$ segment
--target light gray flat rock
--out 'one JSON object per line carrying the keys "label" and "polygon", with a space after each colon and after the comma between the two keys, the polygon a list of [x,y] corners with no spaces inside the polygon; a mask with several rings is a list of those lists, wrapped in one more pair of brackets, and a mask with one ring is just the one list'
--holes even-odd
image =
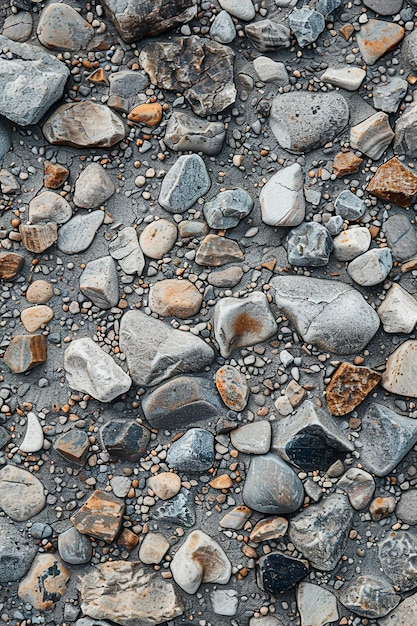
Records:
{"label": "light gray flat rock", "polygon": [[202,196],[208,191],[211,185],[211,181],[204,162],[200,156],[194,154],[180,156],[166,175],[163,180],[159,197],[159,202],[163,208],[172,213],[183,213],[189,208]]}
{"label": "light gray flat rock", "polygon": [[118,232],[116,238],[109,243],[109,254],[117,261],[121,268],[126,274],[131,275],[138,274],[139,276],[142,274],[145,264],[144,256],[139,244],[138,235],[136,229],[128,226]]}
{"label": "light gray flat rock", "polygon": [[79,213],[60,228],[58,235],[58,241],[57,246],[60,251],[69,254],[75,254],[86,250],[91,244],[97,231],[103,222],[105,215],[103,211],[98,210],[90,213]]}
{"label": "light gray flat rock", "polygon": [[102,309],[108,309],[117,305],[119,298],[119,293],[118,276],[116,267],[116,263],[111,256],[105,256],[88,262],[80,278],[80,290],[83,295],[94,303],[98,307]]}
{"label": "light gray flat rock", "polygon": [[102,204],[113,195],[115,188],[113,181],[105,169],[98,163],[90,163],[80,174],[75,184],[75,189],[73,199],[75,204],[79,207],[88,209],[97,207]]}

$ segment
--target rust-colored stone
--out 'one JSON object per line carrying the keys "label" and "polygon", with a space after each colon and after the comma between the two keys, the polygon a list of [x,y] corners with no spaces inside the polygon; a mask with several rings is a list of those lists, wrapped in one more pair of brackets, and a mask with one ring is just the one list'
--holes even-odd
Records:
{"label": "rust-colored stone", "polygon": [[370,182],[367,188],[368,192],[388,202],[392,202],[403,208],[409,207],[414,198],[417,193],[417,175],[407,167],[394,157],[384,164],[379,167],[375,175]]}
{"label": "rust-colored stone", "polygon": [[41,253],[53,245],[57,240],[57,223],[49,222],[45,224],[22,224],[19,229],[22,239],[22,243],[26,250],[36,253]]}
{"label": "rust-colored stone", "polygon": [[343,362],[332,376],[331,380],[326,389],[326,400],[331,414],[337,416],[343,416],[354,410],[368,395],[381,380],[381,375],[374,371],[368,368],[353,365],[347,362]]}
{"label": "rust-colored stone", "polygon": [[217,370],[215,378],[216,387],[224,403],[228,408],[238,412],[243,410],[247,405],[249,394],[249,389],[247,385],[245,376],[238,370],[232,366],[226,365]]}
{"label": "rust-colored stone", "polygon": [[133,532],[129,528],[124,528],[120,534],[117,540],[117,544],[123,547],[129,551],[136,547],[139,542],[139,537]]}
{"label": "rust-colored stone", "polygon": [[13,338],[8,347],[4,355],[4,361],[14,373],[21,373],[25,372],[39,364],[44,363],[47,357],[47,350],[46,339],[44,335],[18,335]]}
{"label": "rust-colored stone", "polygon": [[99,69],[94,70],[91,74],[87,76],[87,80],[92,81],[90,82],[105,84],[109,84],[105,71],[101,68],[97,68]]}
{"label": "rust-colored stone", "polygon": [[358,172],[362,163],[363,163],[363,159],[357,156],[352,152],[340,152],[335,156],[333,164],[333,170],[334,174],[338,177],[342,177]]}
{"label": "rust-colored stone", "polygon": [[210,486],[215,489],[227,489],[233,486],[233,482],[231,478],[228,474],[223,474],[218,476],[211,481],[209,483]]}
{"label": "rust-colored stone", "polygon": [[44,187],[51,189],[56,189],[60,187],[67,179],[69,175],[69,171],[66,167],[59,164],[54,164],[47,160],[44,163]]}
{"label": "rust-colored stone", "polygon": [[10,252],[4,251],[0,251],[0,279],[7,280],[11,280],[15,278],[21,267],[24,261],[24,257],[18,254]]}
{"label": "rust-colored stone", "polygon": [[140,104],[130,111],[128,118],[131,121],[138,123],[142,123],[152,127],[157,126],[160,122],[162,118],[162,106],[156,102],[154,103]]}
{"label": "rust-colored stone", "polygon": [[106,492],[97,489],[84,504],[70,519],[79,532],[105,541],[110,544],[119,533],[125,508],[123,502]]}
{"label": "rust-colored stone", "polygon": [[352,24],[344,24],[339,30],[339,31],[346,41],[348,41],[354,32],[355,30]]}
{"label": "rust-colored stone", "polygon": [[89,440],[86,433],[77,429],[73,429],[62,435],[56,442],[54,446],[57,451],[65,458],[80,465],[83,465],[87,456],[89,448]]}

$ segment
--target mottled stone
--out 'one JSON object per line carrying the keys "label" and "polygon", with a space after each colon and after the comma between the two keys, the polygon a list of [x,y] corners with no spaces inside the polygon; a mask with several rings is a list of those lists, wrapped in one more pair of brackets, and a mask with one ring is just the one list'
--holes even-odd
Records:
{"label": "mottled stone", "polygon": [[360,151],[373,160],[378,160],[383,154],[394,138],[394,134],[389,123],[389,118],[386,113],[381,111],[376,113],[350,129],[350,143],[352,148]]}
{"label": "mottled stone", "polygon": [[408,334],[412,332],[417,322],[417,303],[416,299],[398,284],[393,283],[386,295],[382,303],[378,309],[378,314],[381,320],[385,332],[392,333],[401,333]]}
{"label": "mottled stone", "polygon": [[348,609],[358,615],[373,619],[385,616],[389,613],[399,604],[401,597],[397,595],[391,584],[384,578],[371,575],[362,575],[343,586],[342,592],[340,596],[340,602]]}
{"label": "mottled stone", "polygon": [[0,471],[0,508],[13,520],[19,522],[26,521],[39,513],[44,508],[46,501],[43,485],[39,479],[31,473],[25,470],[12,465],[6,465]]}
{"label": "mottled stone", "polygon": [[273,517],[271,518],[267,518],[260,521],[255,525],[250,535],[250,540],[256,542],[270,541],[272,539],[278,539],[282,537],[286,534],[288,527],[288,519],[281,517]]}
{"label": "mottled stone", "polygon": [[288,235],[286,240],[288,259],[289,263],[295,266],[322,266],[327,264],[331,253],[333,249],[333,240],[328,230],[322,225],[316,222],[304,222],[299,226],[291,230]]}
{"label": "mottled stone", "polygon": [[370,194],[374,195],[383,200],[394,203],[403,208],[407,208],[412,202],[417,192],[417,175],[402,163],[395,157],[380,166],[368,185],[367,190]]}
{"label": "mottled stone", "polygon": [[189,319],[198,313],[202,303],[203,297],[199,290],[188,280],[170,279],[165,279],[157,282],[150,288],[148,304],[151,310],[159,315],[164,316],[177,317],[181,319]]}
{"label": "mottled stone", "polygon": [[119,532],[122,522],[125,507],[123,502],[107,492],[96,490],[75,514],[71,517],[71,521],[81,534],[85,534],[110,543],[113,542]]}
{"label": "mottled stone", "polygon": [[304,47],[316,41],[318,37],[325,28],[325,20],[323,14],[318,11],[306,7],[299,9],[294,9],[289,16],[289,26],[294,33],[298,44],[300,47]]}
{"label": "mottled stone", "polygon": [[151,532],[146,534],[139,550],[139,558],[142,563],[149,564],[157,564],[161,562],[166,553],[169,549],[170,545],[168,541],[162,533],[155,533]]}
{"label": "mottled stone", "polygon": [[37,224],[21,224],[19,230],[24,248],[30,252],[39,253],[43,252],[52,246],[56,242],[58,237],[57,230],[57,224],[52,222]]}
{"label": "mottled stone", "polygon": [[226,264],[245,260],[244,259],[244,255],[237,242],[231,239],[212,234],[209,234],[204,238],[196,252],[195,262],[199,265],[210,267],[218,267]]}
{"label": "mottled stone", "polygon": [[89,450],[90,442],[87,435],[84,431],[76,429],[72,429],[62,435],[55,441],[54,448],[65,458],[80,465],[84,465]]}
{"label": "mottled stone", "polygon": [[25,603],[29,603],[34,609],[45,610],[53,608],[58,601],[64,596],[70,576],[70,572],[58,556],[48,553],[41,553],[36,556],[28,573],[20,583],[17,594],[20,599]]}
{"label": "mottled stone", "polygon": [[51,3],[41,12],[37,30],[37,35],[39,40],[44,47],[54,50],[67,50],[75,52],[75,51],[90,49],[95,45],[93,41],[95,34],[94,28],[73,8],[67,4],[55,3]]}
{"label": "mottled stone", "polygon": [[357,156],[352,152],[339,152],[335,157],[333,163],[333,170],[334,174],[338,177],[344,177],[351,174],[358,172],[363,161],[364,160]]}
{"label": "mottled stone", "polygon": [[343,362],[336,370],[326,388],[326,402],[332,415],[341,416],[348,414],[356,408],[371,392],[381,380],[381,375],[369,368],[361,366],[356,366],[347,362]]}
{"label": "mottled stone", "polygon": [[300,614],[303,626],[324,626],[336,622],[339,618],[336,596],[328,590],[321,586],[307,582],[301,581],[297,588],[296,597],[298,610]]}
{"label": "mottled stone", "polygon": [[417,150],[416,146],[417,136],[416,130],[417,116],[417,102],[415,99],[413,102],[409,103],[406,109],[396,122],[395,127],[395,135],[394,150],[396,154],[405,154],[408,158],[417,156]]}
{"label": "mottled stone", "polygon": [[100,437],[103,445],[111,457],[119,458],[136,462],[146,453],[150,439],[150,431],[142,425],[138,424],[134,420],[118,419],[113,419],[100,427]]}
{"label": "mottled stone", "polygon": [[364,201],[349,190],[343,190],[337,197],[334,204],[336,213],[336,215],[340,215],[344,220],[355,221],[362,217],[366,209],[366,205]]}
{"label": "mottled stone", "polygon": [[230,409],[238,412],[243,411],[247,404],[249,396],[249,388],[246,381],[246,377],[237,369],[230,365],[224,365],[216,371],[215,379],[216,387],[224,404]]}
{"label": "mottled stone", "polygon": [[58,224],[62,224],[68,221],[72,215],[72,210],[70,205],[63,197],[56,193],[49,191],[45,191],[32,199],[29,204],[29,220],[31,224],[34,224],[46,222],[54,222]]}
{"label": "mottled stone", "polygon": [[211,183],[210,178],[203,160],[199,155],[194,154],[180,156],[165,176],[162,183],[158,201],[161,206],[171,213],[182,213],[189,209],[193,204],[209,190]]}
{"label": "mottled stone", "polygon": [[413,525],[417,524],[417,489],[411,489],[401,494],[400,499],[396,508],[396,515],[399,520],[406,524]]}
{"label": "mottled stone", "polygon": [[373,521],[378,521],[387,517],[395,511],[396,507],[396,498],[393,496],[381,496],[376,498],[370,503],[369,510],[371,517]]}
{"label": "mottled stone", "polygon": [[96,306],[102,309],[108,309],[117,305],[119,298],[119,292],[118,277],[115,260],[110,256],[105,256],[88,262],[80,278],[80,291],[87,299],[92,301]]}
{"label": "mottled stone", "polygon": [[238,530],[242,529],[250,518],[252,514],[252,510],[244,505],[240,505],[230,510],[220,519],[219,524],[220,527],[229,529]]}
{"label": "mottled stone", "polygon": [[164,500],[168,500],[176,496],[179,492],[181,488],[181,479],[179,475],[173,472],[164,472],[151,476],[148,481],[148,485],[158,498]]}
{"label": "mottled stone", "polygon": [[273,175],[262,188],[259,197],[262,221],[266,224],[272,226],[284,226],[289,227],[298,226],[305,219],[305,201],[303,187],[304,183],[303,176],[303,172],[300,164],[296,163],[288,167],[283,168]]}
{"label": "mottled stone", "polygon": [[105,169],[98,163],[90,163],[80,174],[75,183],[75,188],[73,198],[74,203],[79,207],[88,209],[97,207],[102,204],[114,194],[115,188],[113,181]]}
{"label": "mottled stone", "polygon": [[58,553],[64,562],[74,565],[78,565],[88,563],[91,559],[93,551],[91,541],[86,536],[82,534],[74,527],[71,527],[58,535]]}
{"label": "mottled stone", "polygon": [[76,254],[85,250],[91,245],[97,231],[101,225],[104,219],[104,212],[99,210],[88,213],[79,213],[76,215],[64,225],[59,230],[57,246],[60,251],[66,254]]}
{"label": "mottled stone", "polygon": [[[15,177],[12,173],[5,169],[0,169],[0,188],[3,194],[12,194],[20,190],[20,185]],[[4,152],[3,156],[6,154],[10,147],[9,145],[9,140],[8,127],[6,130],[6,125],[2,123],[1,128],[2,128],[1,132],[3,135],[2,142],[3,140],[3,147],[0,148],[0,153]]]}
{"label": "mottled stone", "polygon": [[390,392],[405,396],[417,397],[417,390],[415,386],[415,377],[417,374],[417,341],[409,340],[404,342],[387,358],[386,369],[382,377],[382,384],[383,388]]}
{"label": "mottled stone", "polygon": [[413,594],[401,602],[388,616],[379,619],[380,626],[408,626],[410,623],[410,618],[413,622],[417,617],[417,594]]}
{"label": "mottled stone", "polygon": [[205,218],[210,228],[219,230],[224,229],[233,228],[239,224],[239,222],[251,212],[253,205],[253,200],[247,191],[239,187],[232,190],[223,191],[218,194],[210,201],[205,203],[203,209]]}
{"label": "mottled stone", "polygon": [[171,445],[167,453],[166,462],[168,466],[176,471],[188,473],[198,473],[206,471],[213,465],[214,459],[214,437],[210,432],[201,428],[191,428],[180,438],[175,440]]}
{"label": "mottled stone", "polygon": [[373,104],[374,108],[384,111],[387,113],[396,113],[404,96],[406,95],[409,83],[398,76],[390,78],[392,79],[386,83],[381,83],[381,85],[376,85],[373,90]]}
{"label": "mottled stone", "polygon": [[69,170],[67,167],[60,164],[53,163],[47,159],[44,163],[44,187],[51,189],[58,189],[67,179],[69,175]]}
{"label": "mottled stone", "polygon": [[39,451],[43,448],[44,442],[44,438],[43,429],[35,413],[29,412],[27,416],[26,429],[24,437],[22,441],[19,445],[19,450],[28,453],[34,453]]}
{"label": "mottled stone", "polygon": [[290,46],[291,38],[291,31],[286,25],[274,21],[270,19],[266,19],[251,23],[245,26],[245,34],[258,51],[263,52],[269,52],[281,48],[286,48]]}
{"label": "mottled stone", "polygon": [[258,559],[256,564],[257,568],[256,573],[258,586],[267,593],[277,596],[282,592],[292,589],[301,580],[309,573],[309,566],[307,561],[293,558],[280,552],[272,552]]}
{"label": "mottled stone", "polygon": [[28,570],[37,552],[37,546],[28,539],[26,535],[16,528],[16,526],[8,522],[5,518],[0,518],[0,584],[16,581],[24,577]]}
{"label": "mottled stone", "polygon": [[359,48],[364,62],[368,65],[374,65],[377,60],[395,47],[404,37],[405,32],[403,27],[397,24],[380,20],[370,19],[367,23],[362,25],[360,30],[356,37]]}
{"label": "mottled stone", "polygon": [[144,256],[139,244],[137,232],[135,228],[131,227],[126,227],[118,232],[116,238],[109,243],[109,253],[119,264],[123,272],[129,275],[142,274],[145,264]]}
{"label": "mottled stone", "polygon": [[340,479],[337,484],[338,488],[345,492],[348,496],[351,506],[356,510],[363,510],[369,505],[373,497],[376,485],[374,480],[370,474],[361,469],[355,468],[350,468]]}
{"label": "mottled stone", "polygon": [[417,536],[413,530],[408,531],[392,531],[383,539],[378,542],[378,556],[381,568],[384,573],[395,586],[402,592],[409,591],[417,586],[417,569],[416,565],[417,555]]}
{"label": "mottled stone", "polygon": [[[132,108],[138,104],[143,103],[144,93],[149,83],[147,76],[141,71],[135,71],[127,69],[122,69],[123,65],[118,71],[113,73],[108,76],[108,81],[110,85],[110,94],[107,105],[114,109],[123,113],[128,113]],[[88,77],[91,81],[92,76]]]}
{"label": "mottled stone", "polygon": [[176,111],[174,110],[168,122],[165,132],[164,141],[168,147],[176,152],[202,152],[207,155],[212,156],[218,154],[222,148],[226,132],[225,125],[221,122],[213,122],[204,120],[190,112]]}
{"label": "mottled stone", "polygon": [[25,328],[29,333],[33,333],[40,329],[43,325],[48,323],[54,316],[54,311],[49,306],[45,305],[39,305],[37,306],[31,307],[24,309],[21,313],[21,321]]}
{"label": "mottled stone", "polygon": [[231,443],[240,452],[248,454],[264,454],[268,453],[271,445],[271,439],[272,435],[270,421],[262,420],[252,423],[246,424],[237,428],[230,433]]}
{"label": "mottled stone", "polygon": [[140,235],[139,241],[142,252],[148,257],[154,259],[161,259],[171,250],[174,245],[178,235],[177,226],[171,221],[164,219],[160,219],[154,221],[146,226]]}
{"label": "mottled stone", "polygon": [[183,488],[182,487],[177,495],[168,500],[152,508],[152,519],[159,521],[171,527],[183,526],[188,528],[193,527],[196,521],[196,516],[194,508],[194,498],[191,492]]}
{"label": "mottled stone", "polygon": [[334,253],[335,258],[340,261],[350,261],[367,251],[371,243],[371,235],[369,229],[365,227],[354,227],[342,231],[342,232],[333,239]]}
{"label": "mottled stone", "polygon": [[15,373],[23,373],[31,369],[36,366],[45,362],[47,358],[47,347],[45,335],[18,335],[14,336],[4,354],[3,360],[9,368]]}
{"label": "mottled stone", "polygon": [[[403,43],[401,52],[401,56],[406,66],[416,72],[417,66],[416,53],[417,47],[416,34],[413,30],[410,34],[409,32]],[[410,0],[410,4],[415,7],[415,0]]]}
{"label": "mottled stone", "polygon": [[24,257],[18,254],[4,250],[0,250],[0,279],[7,281],[13,280],[17,275],[24,262]]}

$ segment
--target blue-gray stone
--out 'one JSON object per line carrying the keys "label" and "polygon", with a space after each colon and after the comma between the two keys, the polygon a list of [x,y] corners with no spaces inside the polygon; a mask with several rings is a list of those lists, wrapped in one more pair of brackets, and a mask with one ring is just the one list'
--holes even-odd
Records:
{"label": "blue-gray stone", "polygon": [[70,527],[69,529],[61,533],[58,538],[58,550],[60,557],[66,562],[75,565],[87,563],[91,560],[92,554],[92,546],[91,542],[87,536],[82,534],[74,527]]}
{"label": "blue-gray stone", "polygon": [[333,14],[335,10],[341,6],[341,0],[318,0],[316,8],[320,13],[322,13],[325,18]]}
{"label": "blue-gray stone", "polygon": [[389,248],[374,248],[358,256],[349,263],[347,270],[351,278],[359,285],[367,287],[374,286],[384,281],[387,277],[393,266],[393,262],[391,252]]}
{"label": "blue-gray stone", "polygon": [[355,221],[362,217],[366,208],[365,202],[349,190],[344,190],[339,194],[334,203],[336,214],[340,216],[345,220],[351,221]]}
{"label": "blue-gray stone", "polygon": [[6,155],[9,150],[11,146],[11,141],[10,132],[8,124],[4,121],[0,119],[0,161]]}
{"label": "blue-gray stone", "polygon": [[205,218],[210,228],[218,230],[232,228],[238,225],[239,221],[248,215],[251,211],[253,207],[253,200],[247,191],[241,188],[237,188],[232,190],[228,190],[221,192],[210,201],[205,204],[203,210]]}
{"label": "blue-gray stone", "polygon": [[343,218],[339,215],[334,215],[333,217],[332,215],[326,224],[326,227],[329,232],[331,236],[336,236],[342,232],[343,228]]}
{"label": "blue-gray stone", "polygon": [[24,576],[28,571],[37,552],[37,547],[35,543],[28,540],[25,535],[18,531],[16,527],[3,518],[0,518],[0,583],[5,583],[18,580]]}
{"label": "blue-gray stone", "polygon": [[201,428],[191,428],[181,438],[172,443],[167,455],[166,461],[169,467],[177,471],[188,473],[203,472],[210,468],[214,461],[214,435],[208,431]]}
{"label": "blue-gray stone", "polygon": [[304,47],[314,42],[325,28],[325,20],[323,15],[321,12],[307,8],[303,8],[301,9],[294,9],[289,17],[289,25],[295,36],[300,47]]}
{"label": "blue-gray stone", "polygon": [[34,522],[30,528],[30,535],[34,538],[39,539],[43,539],[51,537],[53,533],[52,527],[48,524],[41,522]]}
{"label": "blue-gray stone", "polygon": [[161,187],[159,198],[159,204],[168,211],[172,213],[183,213],[188,209],[202,196],[208,191],[211,185],[211,181],[204,162],[199,155],[193,154],[180,156],[164,178]]}
{"label": "blue-gray stone", "polygon": [[401,592],[409,591],[417,586],[417,532],[411,531],[405,531],[391,532],[383,539],[378,543],[378,556],[382,570],[392,583],[399,588]]}
{"label": "blue-gray stone", "polygon": [[304,561],[290,557],[280,552],[272,552],[260,558],[257,562],[257,584],[263,590],[275,596],[282,592],[292,589],[295,585],[307,575],[309,571],[308,564]]}
{"label": "blue-gray stone", "polygon": [[236,35],[236,31],[231,15],[226,11],[222,9],[217,15],[212,23],[210,30],[210,37],[214,40],[222,44],[229,44],[235,39]]}
{"label": "blue-gray stone", "polygon": [[405,214],[396,214],[390,216],[384,223],[383,229],[387,240],[388,245],[394,258],[400,261],[405,261],[414,257],[417,255],[417,231]]}
{"label": "blue-gray stone", "polygon": [[152,513],[152,519],[158,521],[162,522],[169,526],[173,526],[180,525],[188,528],[194,526],[196,520],[196,516],[193,503],[194,501],[192,493],[186,489],[182,488],[179,493],[175,497],[161,503],[153,508]]}
{"label": "blue-gray stone", "polygon": [[333,249],[333,241],[327,228],[316,222],[303,222],[301,225],[291,230],[287,237],[287,251],[289,263],[296,266],[322,266],[327,264],[331,253]]}
{"label": "blue-gray stone", "polygon": [[289,28],[283,24],[274,21],[269,19],[265,19],[249,24],[245,26],[245,33],[254,46],[261,52],[273,51],[279,48],[285,47],[289,47],[291,42],[291,32]]}
{"label": "blue-gray stone", "polygon": [[393,77],[390,81],[374,87],[373,94],[373,105],[375,109],[381,110],[387,113],[393,113],[397,112],[401,101],[407,92],[408,86],[408,82],[398,77]]}
{"label": "blue-gray stone", "polygon": [[384,577],[364,574],[344,585],[339,599],[344,606],[355,614],[372,619],[383,617],[389,613],[399,604],[401,597],[395,591],[393,587]]}

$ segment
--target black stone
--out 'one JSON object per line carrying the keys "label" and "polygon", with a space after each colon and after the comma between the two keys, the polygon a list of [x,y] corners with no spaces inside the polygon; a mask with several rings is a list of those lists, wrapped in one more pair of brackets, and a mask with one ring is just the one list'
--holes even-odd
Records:
{"label": "black stone", "polygon": [[191,492],[183,488],[182,488],[177,496],[156,506],[153,510],[152,519],[163,522],[170,526],[180,525],[189,528],[195,525],[196,519],[193,503],[193,497]]}
{"label": "black stone", "polygon": [[289,557],[279,552],[274,552],[260,558],[257,562],[257,584],[263,590],[274,595],[291,589],[308,574],[309,570],[307,561],[303,561]]}
{"label": "black stone", "polygon": [[102,443],[110,455],[115,457],[133,461],[138,461],[146,450],[150,439],[150,431],[132,420],[128,421],[124,420],[112,420],[101,426],[100,433]]}
{"label": "black stone", "polygon": [[346,455],[346,450],[342,450],[331,447],[327,441],[319,435],[305,432],[294,436],[292,440],[285,446],[285,451],[291,463],[307,471],[316,470],[327,470],[335,461],[344,459]]}
{"label": "black stone", "polygon": [[191,428],[182,437],[174,442],[168,452],[166,460],[168,466],[176,471],[193,473],[205,471],[213,465],[214,461],[214,437],[211,432],[200,428]]}

